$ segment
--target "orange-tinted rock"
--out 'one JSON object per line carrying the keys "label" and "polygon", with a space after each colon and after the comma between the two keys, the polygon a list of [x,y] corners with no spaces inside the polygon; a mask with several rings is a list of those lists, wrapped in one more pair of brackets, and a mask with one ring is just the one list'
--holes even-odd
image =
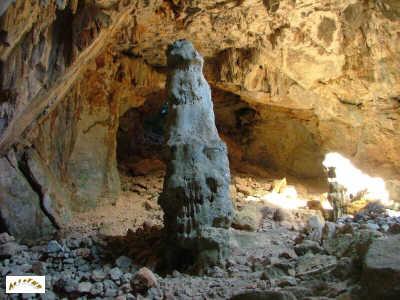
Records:
{"label": "orange-tinted rock", "polygon": [[136,292],[144,292],[153,287],[157,287],[158,283],[157,279],[152,271],[145,267],[143,267],[135,274],[131,281],[131,283],[132,289]]}
{"label": "orange-tinted rock", "polygon": [[136,163],[129,164],[129,169],[133,175],[137,176],[138,175],[145,175],[154,172],[154,171],[165,170],[165,165],[161,160],[155,159],[143,159]]}

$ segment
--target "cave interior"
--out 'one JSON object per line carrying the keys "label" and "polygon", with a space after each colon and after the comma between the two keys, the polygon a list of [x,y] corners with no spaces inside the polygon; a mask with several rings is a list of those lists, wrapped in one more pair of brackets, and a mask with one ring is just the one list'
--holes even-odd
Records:
{"label": "cave interior", "polygon": [[[399,299],[400,253],[400,8],[398,0],[296,0],[193,1],[181,0],[3,0],[0,8],[0,299],[20,299],[6,284],[6,276],[46,276],[44,294],[31,292],[21,299],[339,299]],[[172,106],[168,79],[179,71],[190,73],[193,60],[174,69],[167,60],[170,44],[183,39],[190,41],[204,61],[201,70],[210,87],[216,129],[227,150],[230,174],[226,186],[233,212],[227,229],[213,223],[212,242],[203,236],[196,209],[191,225],[201,237],[179,251],[168,236],[175,234],[164,228],[167,210],[161,208],[161,197],[169,187],[168,179],[180,163],[171,164],[172,150],[166,145]],[[186,198],[200,198],[198,185],[178,193],[175,201],[187,208]],[[213,195],[224,185],[212,179],[221,161],[211,163],[207,183]],[[212,254],[229,253],[217,263],[202,264],[198,258],[205,250]],[[196,98],[196,85],[181,81],[192,93],[189,97]]]}

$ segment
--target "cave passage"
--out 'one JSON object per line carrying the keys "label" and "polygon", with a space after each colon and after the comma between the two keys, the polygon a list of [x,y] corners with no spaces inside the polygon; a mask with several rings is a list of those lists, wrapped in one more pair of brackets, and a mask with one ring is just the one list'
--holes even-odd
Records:
{"label": "cave passage", "polygon": [[119,170],[130,176],[140,175],[144,175],[150,171],[154,171],[158,169],[163,169],[162,154],[164,139],[164,124],[167,111],[165,105],[165,99],[162,94],[156,94],[148,98],[142,106],[128,109],[120,118],[119,127],[117,134],[117,157]]}

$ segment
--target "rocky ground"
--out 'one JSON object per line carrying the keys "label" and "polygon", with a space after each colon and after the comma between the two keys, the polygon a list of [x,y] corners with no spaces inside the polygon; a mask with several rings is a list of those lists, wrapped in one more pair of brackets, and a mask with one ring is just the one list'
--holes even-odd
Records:
{"label": "rocky ground", "polygon": [[90,213],[79,214],[66,232],[61,233],[52,240],[33,245],[21,245],[6,233],[0,234],[0,247],[1,299],[17,299],[19,297],[6,295],[4,289],[6,275],[18,275],[29,274],[46,275],[46,293],[42,295],[23,294],[21,299],[247,299],[398,299],[400,292],[397,288],[400,275],[400,216],[397,212],[384,209],[380,205],[371,203],[351,216],[347,216],[334,223],[325,220],[321,207],[316,204],[318,195],[296,185],[299,194],[284,180],[255,179],[242,174],[234,175],[231,189],[237,212],[231,231],[231,257],[225,262],[225,266],[209,268],[200,276],[177,270],[165,274],[157,268],[162,257],[160,239],[162,227],[162,214],[157,204],[157,197],[162,187],[162,172],[156,172],[151,175],[131,177],[122,176],[123,195],[116,204],[100,208]]}

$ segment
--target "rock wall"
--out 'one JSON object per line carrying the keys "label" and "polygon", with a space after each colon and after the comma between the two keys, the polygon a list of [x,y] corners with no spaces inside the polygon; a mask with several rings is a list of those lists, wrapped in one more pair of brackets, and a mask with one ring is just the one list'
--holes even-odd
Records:
{"label": "rock wall", "polygon": [[[384,177],[394,192],[399,187],[400,153],[399,119],[400,95],[400,7],[396,0],[348,0],[342,1],[282,0],[180,1],[154,0],[32,1],[2,1],[0,6],[0,152],[3,157],[14,149],[17,159],[24,157],[26,149],[34,147],[46,172],[52,171],[51,177],[60,182],[58,190],[70,207],[84,209],[114,199],[119,191],[115,159],[115,137],[121,112],[141,104],[150,93],[162,92],[165,80],[165,49],[172,40],[188,37],[205,58],[205,75],[220,97],[215,97],[217,122],[222,131],[238,133],[230,139],[240,148],[241,159],[260,162],[263,166],[305,177],[322,176],[321,160],[325,152],[336,151],[347,156],[366,172]],[[241,102],[230,115],[224,104]],[[232,114],[236,119],[233,125]]]}
{"label": "rock wall", "polygon": [[[0,199],[1,220],[8,231],[20,239],[32,239],[48,235],[50,231],[64,226],[69,220],[74,211],[83,211],[117,199],[120,187],[116,156],[116,135],[119,124],[119,117],[129,108],[143,104],[148,94],[159,91],[165,78],[160,75],[139,58],[130,57],[119,50],[117,43],[97,43],[102,46],[101,51],[92,48],[103,25],[99,20],[108,19],[101,7],[82,3],[71,10],[72,2],[60,8],[51,2],[38,4],[41,9],[49,9],[49,16],[36,19],[27,25],[26,34],[12,45],[10,41],[2,49],[5,58],[2,62],[1,119],[2,123],[1,152],[6,152],[4,159],[14,158],[17,169],[13,177],[23,182],[13,187],[13,181],[7,180],[1,183],[5,191],[18,190],[14,192],[5,192]],[[14,16],[34,8],[21,1],[10,5],[2,19],[5,29],[14,27],[8,24]],[[34,213],[40,221],[31,220],[37,226],[20,221],[15,225],[15,213],[22,210],[27,212],[21,215],[22,220]],[[41,21],[49,23],[43,30],[52,32],[48,37],[43,37],[37,46],[33,34],[44,35],[37,27]],[[69,23],[62,21],[66,14],[72,23],[71,32],[74,38],[64,36],[70,31],[64,29]],[[45,76],[45,80],[33,85],[28,82],[35,81],[39,68]],[[86,50],[97,50],[98,54],[91,59],[82,56]],[[38,103],[44,107],[41,111],[31,110]],[[100,38],[115,38],[110,32]],[[25,127],[17,136],[15,128]],[[53,100],[61,94],[63,98],[57,102]],[[10,173],[6,168],[1,173],[5,176]],[[14,193],[25,195],[14,199]],[[64,43],[73,49],[65,50]],[[106,31],[112,25],[104,24]],[[72,70],[72,76],[64,71]],[[23,208],[30,202],[31,208]],[[62,32],[61,37],[53,31]],[[30,227],[28,234],[22,232]],[[55,93],[49,93],[56,86]],[[11,144],[4,146],[11,139]],[[45,68],[40,67],[46,62]],[[8,33],[7,39],[12,39]]]}
{"label": "rock wall", "polygon": [[116,155],[116,137],[119,124],[119,118],[128,108],[142,105],[148,95],[162,88],[157,84],[163,80],[163,76],[157,73],[145,64],[142,60],[129,58],[119,54],[109,52],[98,57],[90,66],[77,86],[73,88],[65,100],[46,118],[39,124],[38,128],[31,132],[32,146],[39,152],[56,176],[71,191],[70,202],[73,211],[79,211],[98,206],[111,201],[115,201],[119,193],[120,187]]}

